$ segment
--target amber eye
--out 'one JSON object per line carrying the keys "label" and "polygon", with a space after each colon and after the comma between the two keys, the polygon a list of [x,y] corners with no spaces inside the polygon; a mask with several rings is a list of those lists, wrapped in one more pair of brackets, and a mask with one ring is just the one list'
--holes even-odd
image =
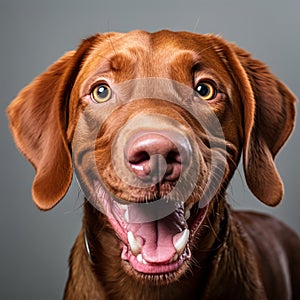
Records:
{"label": "amber eye", "polygon": [[111,98],[112,92],[110,87],[106,84],[99,84],[92,90],[91,95],[91,96],[95,102],[100,103],[106,102],[107,101]]}
{"label": "amber eye", "polygon": [[208,82],[201,82],[196,86],[195,90],[201,97],[204,100],[211,100],[215,98],[216,96],[216,89],[214,85],[212,83]]}

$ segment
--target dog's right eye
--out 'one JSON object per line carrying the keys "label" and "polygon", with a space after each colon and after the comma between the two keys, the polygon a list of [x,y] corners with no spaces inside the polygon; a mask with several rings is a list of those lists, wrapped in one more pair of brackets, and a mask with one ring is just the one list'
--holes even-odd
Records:
{"label": "dog's right eye", "polygon": [[93,89],[91,93],[91,96],[94,101],[98,103],[102,103],[107,101],[111,98],[112,94],[111,88],[106,84],[100,84],[93,88]]}
{"label": "dog's right eye", "polygon": [[216,90],[215,86],[212,83],[208,82],[201,82],[199,83],[198,83],[195,89],[195,90],[198,94],[203,100],[211,100],[215,98],[217,93]]}

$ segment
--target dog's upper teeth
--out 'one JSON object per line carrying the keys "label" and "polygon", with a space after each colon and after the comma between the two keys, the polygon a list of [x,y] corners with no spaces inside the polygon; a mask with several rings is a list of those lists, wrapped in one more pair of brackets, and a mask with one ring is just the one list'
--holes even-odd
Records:
{"label": "dog's upper teeth", "polygon": [[132,232],[130,231],[128,231],[127,238],[128,236],[128,240],[132,254],[136,256],[140,251],[141,250],[141,246],[140,244],[134,236]]}
{"label": "dog's upper teeth", "polygon": [[126,211],[128,209],[128,205],[122,204],[119,203],[118,205],[122,210]]}
{"label": "dog's upper teeth", "polygon": [[128,206],[129,205],[123,204],[118,203],[117,205],[121,211],[122,211],[124,215],[123,215],[126,222],[129,222],[129,211]]}
{"label": "dog's upper teeth", "polygon": [[190,210],[185,210],[185,215],[184,213],[185,220],[188,220],[190,216],[191,215]]}
{"label": "dog's upper teeth", "polygon": [[127,207],[124,214],[124,218],[126,222],[129,222],[129,214],[128,207]]}
{"label": "dog's upper teeth", "polygon": [[192,206],[193,208],[193,203],[191,203],[186,207],[185,208],[185,212],[184,216],[186,220],[188,220],[191,214],[191,211],[190,213]]}
{"label": "dog's upper teeth", "polygon": [[189,229],[185,229],[185,230],[177,234],[173,237],[173,244],[179,256],[183,251],[184,250],[189,238]]}

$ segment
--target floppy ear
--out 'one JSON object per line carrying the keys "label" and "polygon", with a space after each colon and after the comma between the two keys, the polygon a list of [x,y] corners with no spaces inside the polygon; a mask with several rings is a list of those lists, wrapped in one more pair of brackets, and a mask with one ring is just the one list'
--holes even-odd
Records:
{"label": "floppy ear", "polygon": [[81,64],[95,37],[92,37],[81,44],[77,51],[71,51],[67,53],[55,63],[44,73],[39,76],[30,84],[22,90],[9,106],[7,110],[10,122],[10,128],[13,134],[14,139],[18,148],[32,164],[36,171],[32,189],[33,200],[40,209],[45,210],[51,209],[54,206],[61,200],[67,191],[72,179],[72,161],[68,143],[66,137],[66,131],[68,124],[67,116],[68,114],[68,98]]}
{"label": "floppy ear", "polygon": [[242,95],[244,108],[244,138],[243,159],[245,175],[248,186],[255,196],[267,205],[274,206],[280,202],[283,196],[283,185],[274,162],[274,158],[289,136],[294,126],[295,120],[295,106],[296,98],[286,86],[277,78],[271,73],[266,65],[258,60],[253,59],[250,54],[234,45],[230,45],[237,57],[242,69],[242,75],[238,74],[240,82],[243,86],[240,89]]}

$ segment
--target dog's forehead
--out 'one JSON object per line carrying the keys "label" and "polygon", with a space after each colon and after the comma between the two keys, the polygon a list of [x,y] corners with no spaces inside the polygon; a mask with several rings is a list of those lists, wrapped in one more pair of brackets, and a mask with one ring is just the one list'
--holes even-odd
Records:
{"label": "dog's forehead", "polygon": [[105,41],[109,43],[112,49],[111,50],[128,50],[137,48],[146,52],[157,53],[163,50],[167,53],[168,49],[170,53],[178,50],[193,50],[198,51],[211,45],[215,38],[213,35],[200,34],[196,34],[188,32],[174,32],[166,30],[151,33],[144,31],[137,30],[127,33],[112,33],[104,34],[102,41]]}
{"label": "dog's forehead", "polygon": [[111,33],[100,35],[92,47],[90,53],[85,62],[82,68],[82,74],[86,77],[96,77],[102,74],[113,73],[114,80],[118,81],[122,81],[139,77],[172,77],[171,73],[176,74],[190,74],[192,67],[196,64],[201,64],[204,68],[211,69],[220,69],[224,68],[222,61],[215,49],[218,45],[215,37],[211,35],[207,35],[195,34],[187,32],[173,32],[164,30],[159,32],[151,33],[143,31],[135,31],[127,33]]}

